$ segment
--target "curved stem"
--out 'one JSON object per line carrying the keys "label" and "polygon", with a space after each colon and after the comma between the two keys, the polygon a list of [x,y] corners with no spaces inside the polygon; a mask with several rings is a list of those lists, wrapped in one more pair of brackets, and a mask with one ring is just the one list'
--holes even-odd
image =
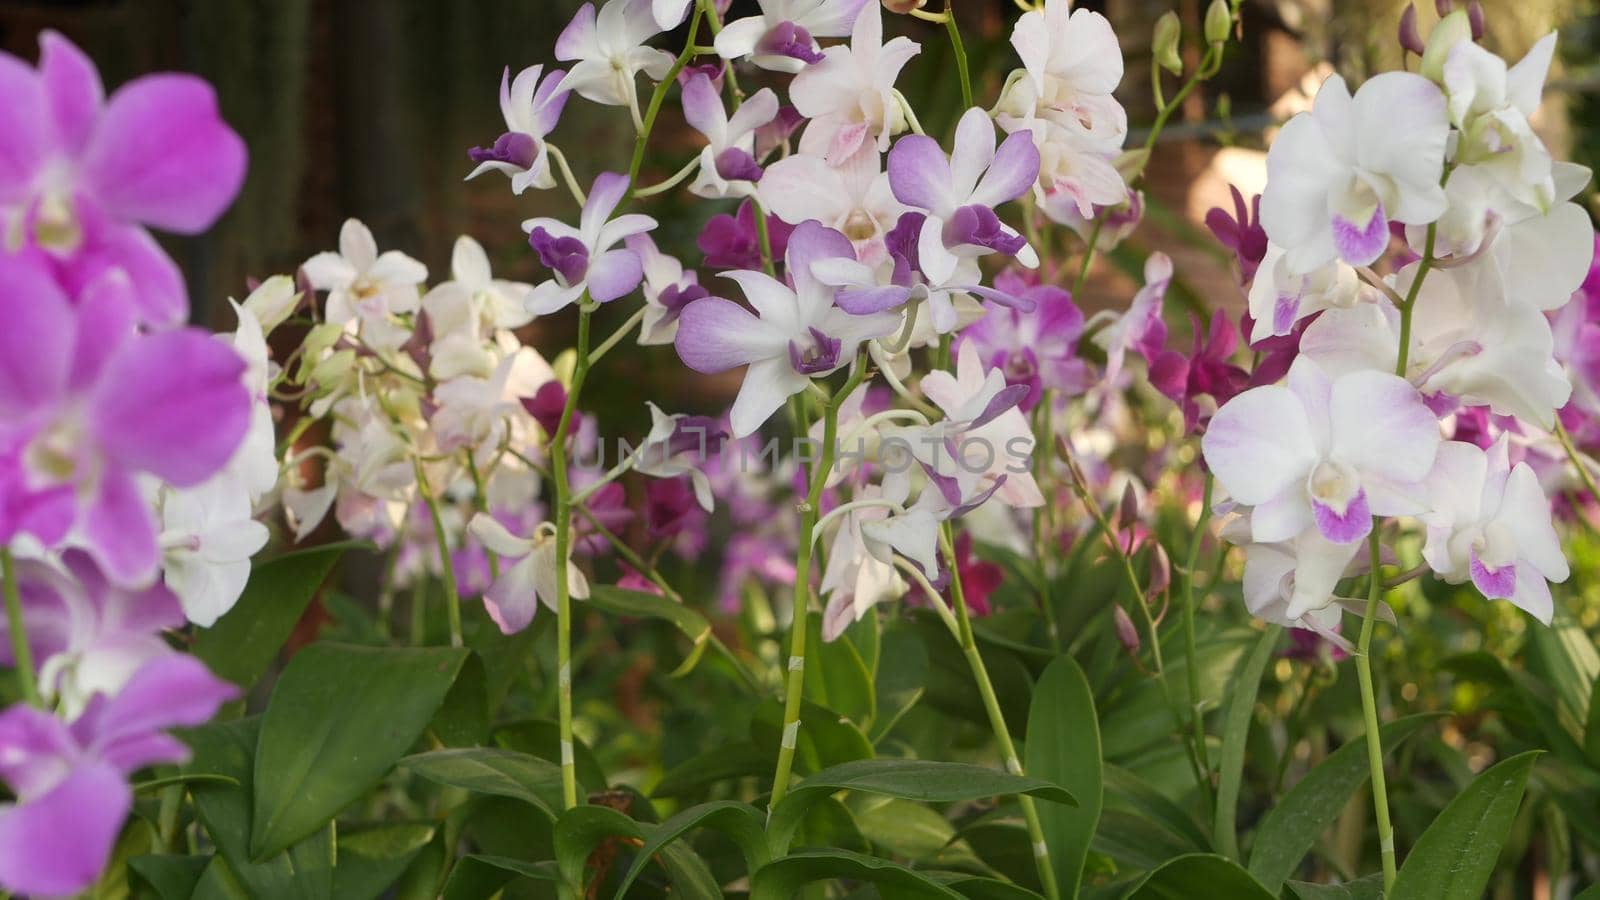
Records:
{"label": "curved stem", "polygon": [[1397,872],[1393,830],[1390,820],[1383,763],[1383,755],[1370,660],[1370,648],[1376,615],[1383,591],[1379,534],[1376,524],[1369,536],[1371,571],[1368,601],[1359,639],[1356,663],[1360,687],[1372,788],[1384,877],[1385,893],[1391,892]]}
{"label": "curved stem", "polygon": [[642,305],[619,327],[593,350],[589,354],[588,362],[591,366],[612,349],[632,331],[642,320],[648,307]]}
{"label": "curved stem", "polygon": [[956,60],[958,75],[962,93],[963,111],[973,107],[973,97],[967,58],[960,32],[954,13],[954,0],[947,0],[944,21]]}
{"label": "curved stem", "polygon": [[563,153],[554,144],[549,144],[546,149],[550,156],[555,162],[564,182],[572,196],[580,207],[586,205],[587,199],[585,193],[577,181]]}
{"label": "curved stem", "polygon": [[1396,369],[1396,374],[1404,379],[1407,370],[1411,336],[1413,315],[1421,287],[1433,263],[1437,227],[1436,223],[1428,226],[1424,253],[1400,310],[1401,317]]}
{"label": "curved stem", "polygon": [[629,185],[636,184],[650,134],[670,86],[675,83],[676,77],[694,54],[695,43],[705,4],[697,4],[695,13],[691,17],[689,29],[685,46],[664,78],[656,85],[637,133],[634,150],[629,167]]}
{"label": "curved stem", "polygon": [[1580,478],[1590,494],[1595,500],[1600,501],[1600,488],[1584,456],[1580,454],[1562,423],[1557,419],[1553,432],[1561,444],[1569,459],[1575,467]]}
{"label": "curved stem", "polygon": [[642,198],[656,195],[671,190],[697,171],[700,163],[700,157],[695,157],[679,170],[662,182],[643,188],[635,188],[631,194],[636,198]]}
{"label": "curved stem", "polygon": [[[950,573],[950,586],[956,621],[956,637],[969,664],[1008,771],[1019,776],[1025,773],[1011,737],[990,678],[975,641],[949,525],[947,521],[941,526],[940,543],[946,566]],[[1059,900],[1060,892],[1037,810],[1032,797],[1019,794],[1018,799],[1023,812],[1041,885],[1048,900]]]}
{"label": "curved stem", "polygon": [[447,599],[447,612],[451,646],[456,647],[464,646],[461,617],[459,592],[453,569],[447,533],[437,500],[433,494],[426,478],[421,459],[413,458],[418,489],[429,511],[436,542],[440,555],[441,579],[446,589]]}
{"label": "curved stem", "polygon": [[9,546],[0,546],[0,568],[3,572],[4,599],[15,670],[23,698],[30,706],[42,708],[30,646],[28,642],[15,566],[15,561]]}
{"label": "curved stem", "polygon": [[796,558],[796,577],[786,677],[783,730],[768,807],[769,815],[787,793],[798,735],[811,595],[812,541],[808,539],[817,524],[822,495],[832,465],[838,424],[838,407],[864,379],[867,369],[866,360],[858,356],[852,371],[844,386],[824,404],[824,433],[820,455],[811,474],[808,494],[801,506],[802,520]]}

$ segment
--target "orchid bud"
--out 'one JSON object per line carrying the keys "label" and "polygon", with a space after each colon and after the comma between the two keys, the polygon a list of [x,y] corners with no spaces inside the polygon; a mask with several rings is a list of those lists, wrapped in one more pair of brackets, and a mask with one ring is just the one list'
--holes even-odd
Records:
{"label": "orchid bud", "polygon": [[1158,542],[1153,542],[1153,547],[1149,561],[1150,572],[1146,592],[1146,597],[1152,601],[1171,586],[1171,563],[1170,558],[1164,547]]}
{"label": "orchid bud", "polygon": [[1229,0],[1213,0],[1207,10],[1203,23],[1203,32],[1206,41],[1211,44],[1221,44],[1227,41],[1232,30],[1233,20],[1232,11]]}
{"label": "orchid bud", "polygon": [[1454,9],[1453,0],[1435,0],[1435,6],[1438,17],[1442,19],[1450,15]]}
{"label": "orchid bud", "polygon": [[1472,26],[1467,12],[1458,10],[1444,17],[1433,29],[1428,37],[1418,72],[1436,83],[1442,83],[1444,64],[1454,46],[1472,38]]}
{"label": "orchid bud", "polygon": [[1139,517],[1139,497],[1131,480],[1126,486],[1120,501],[1116,525],[1119,530],[1125,530],[1137,524]]}
{"label": "orchid bud", "polygon": [[1182,74],[1183,65],[1179,52],[1179,45],[1181,38],[1181,24],[1177,14],[1170,10],[1159,18],[1155,26],[1152,39],[1152,52],[1158,65],[1175,75]]}
{"label": "orchid bud", "polygon": [[1486,32],[1485,14],[1482,5],[1476,0],[1472,0],[1467,9],[1468,19],[1471,31],[1473,41],[1481,40]]}
{"label": "orchid bud", "polygon": [[926,0],[882,0],[883,8],[890,13],[899,14],[909,14],[926,6]]}
{"label": "orchid bud", "polygon": [[1411,5],[1403,12],[1399,22],[1398,35],[1399,44],[1404,51],[1420,56],[1425,52],[1426,47],[1421,38],[1417,23],[1417,12],[1415,6]]}
{"label": "orchid bud", "polygon": [[1115,632],[1119,642],[1128,653],[1136,655],[1140,649],[1141,641],[1136,627],[1122,606],[1113,604],[1113,613]]}

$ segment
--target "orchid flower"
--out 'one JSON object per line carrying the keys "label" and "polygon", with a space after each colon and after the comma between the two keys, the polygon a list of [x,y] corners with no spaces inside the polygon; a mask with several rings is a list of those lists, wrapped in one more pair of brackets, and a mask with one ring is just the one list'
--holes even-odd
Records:
{"label": "orchid flower", "polygon": [[1435,468],[1428,480],[1430,509],[1422,518],[1428,529],[1423,557],[1436,574],[1453,585],[1471,581],[1487,599],[1507,599],[1548,626],[1553,614],[1553,602],[1547,582],[1564,582],[1571,573],[1550,518],[1550,504],[1531,467],[1525,462],[1511,466],[1504,434],[1486,451],[1472,444],[1452,440],[1441,445]]}
{"label": "orchid flower", "polygon": [[1296,273],[1289,266],[1287,256],[1282,249],[1268,242],[1249,286],[1248,306],[1253,325],[1250,340],[1254,343],[1270,337],[1290,334],[1300,320],[1326,309],[1348,309],[1367,297],[1368,289],[1362,285],[1354,269],[1341,260],[1332,260],[1305,273]]}
{"label": "orchid flower", "polygon": [[[1467,265],[1431,272],[1419,289],[1413,314],[1406,376],[1427,394],[1444,394],[1470,405],[1487,405],[1496,413],[1512,415],[1544,427],[1553,427],[1555,410],[1567,403],[1572,386],[1553,357],[1554,339],[1548,319],[1532,304],[1518,302],[1519,286],[1507,284],[1491,260],[1482,258]],[[1394,370],[1400,339],[1399,313],[1392,306],[1373,302],[1326,312],[1305,331],[1300,350],[1334,374],[1370,369]],[[1419,267],[1412,263],[1395,276],[1395,289],[1407,294]]]}
{"label": "orchid flower", "polygon": [[643,271],[642,291],[645,299],[645,308],[637,342],[643,346],[671,344],[676,335],[679,315],[686,304],[709,295],[706,289],[699,284],[697,272],[685,270],[677,258],[661,252],[648,234],[636,234],[626,239],[625,245],[640,258]]}
{"label": "orchid flower", "polygon": [[135,290],[130,298],[141,322],[162,326],[182,324],[188,317],[188,300],[181,272],[142,225],[189,236],[207,230],[235,198],[244,179],[247,153],[243,141],[220,117],[214,90],[203,80],[186,74],[166,73],[143,76],[120,87],[107,101],[96,66],[79,48],[53,30],[40,34],[41,53],[37,73],[16,57],[0,52],[0,188],[0,247],[10,253],[25,245],[49,254],[68,290],[75,293],[113,268],[126,271]]}
{"label": "orchid flower", "polygon": [[761,13],[727,23],[715,37],[715,49],[722,58],[732,60],[747,58],[756,66],[773,71],[791,73],[800,72],[806,65],[820,63],[825,58],[815,39],[848,36],[856,19],[869,0],[758,0]]}
{"label": "orchid flower", "polygon": [[[1274,543],[1244,543],[1245,566],[1241,585],[1246,607],[1253,616],[1267,622],[1313,632],[1347,652],[1354,652],[1354,647],[1337,632],[1344,612],[1365,614],[1365,601],[1332,596],[1337,583],[1344,578],[1363,574],[1370,569],[1370,556],[1359,552],[1360,544],[1341,545],[1331,542],[1315,529],[1308,529],[1289,541]],[[1386,604],[1379,604],[1379,618],[1392,623],[1395,616]]]}
{"label": "orchid flower", "polygon": [[490,376],[460,375],[434,387],[433,397],[437,407],[430,420],[439,449],[447,454],[466,449],[480,471],[491,466],[508,442],[523,447],[535,443],[533,428],[535,423],[523,407],[523,400],[534,397],[541,386],[556,379],[556,373],[538,352],[528,346],[516,346],[503,356]]}
{"label": "orchid flower", "polygon": [[1042,399],[1045,389],[1071,396],[1080,393],[1089,385],[1087,364],[1077,356],[1077,343],[1083,331],[1084,317],[1066,290],[1051,285],[1017,286],[1008,290],[1002,279],[996,279],[996,287],[1032,300],[1036,307],[1032,313],[994,303],[987,303],[983,317],[959,333],[958,347],[972,343],[984,364],[1003,373],[1008,385],[1024,385],[1028,392],[1019,405],[1024,412],[1033,410]]}
{"label": "orchid flower", "polygon": [[704,416],[668,415],[653,403],[647,403],[652,419],[652,427],[633,457],[632,469],[655,479],[672,479],[687,475],[691,483],[696,500],[707,513],[715,507],[712,487],[703,467],[711,456],[719,452],[727,434],[716,420]]}
{"label": "orchid flower", "polygon": [[755,155],[755,130],[773,120],[778,111],[778,99],[770,89],[764,88],[746,99],[730,118],[726,114],[720,94],[705,74],[695,74],[686,81],[682,89],[683,112],[687,122],[708,139],[709,144],[701,150],[699,171],[689,190],[698,196],[712,199],[755,194],[755,183],[761,179],[762,171]]}
{"label": "orchid flower", "polygon": [[1520,62],[1508,68],[1501,58],[1468,39],[1459,41],[1450,48],[1442,68],[1442,85],[1447,96],[1450,120],[1460,133],[1453,155],[1454,163],[1479,170],[1502,195],[1542,210],[1553,203],[1552,157],[1531,127],[1528,119],[1537,111],[1556,44],[1556,35],[1553,31],[1537,42]]}
{"label": "orchid flower", "polygon": [[[489,550],[499,555],[502,565],[501,574],[484,594],[484,604],[489,615],[504,634],[514,634],[530,625],[540,603],[554,611],[557,603],[556,543],[553,524],[542,523],[534,529],[532,538],[524,538],[513,534],[493,516],[477,513],[468,524],[468,531]],[[584,574],[570,559],[566,560],[569,595],[576,600],[589,597],[589,586]]]}
{"label": "orchid flower", "polygon": [[[829,547],[826,566],[819,587],[819,594],[828,598],[823,615],[821,633],[825,641],[834,641],[853,623],[859,620],[878,603],[904,596],[909,587],[893,565],[891,548],[867,535],[863,528],[866,523],[882,521],[889,515],[885,507],[866,507],[848,512],[839,523]],[[868,488],[861,493],[862,500],[875,497],[876,489]]]}
{"label": "orchid flower", "polygon": [[637,107],[636,77],[641,71],[656,82],[665,78],[676,58],[666,51],[645,46],[645,42],[662,30],[649,8],[653,0],[608,0],[597,14],[593,3],[584,3],[556,40],[554,54],[557,60],[575,62],[561,83],[564,88],[597,103],[607,105]]}
{"label": "orchid flower", "polygon": [[148,662],[114,696],[96,696],[81,717],[70,725],[44,711],[18,703],[0,714],[0,776],[10,787],[17,800],[0,811],[0,885],[12,892],[34,896],[70,896],[90,889],[104,870],[134,801],[128,776],[151,765],[182,763],[190,757],[187,746],[163,730],[180,726],[194,727],[206,723],[223,703],[236,697],[238,689],[216,678],[192,656],[170,654]]}
{"label": "orchid flower", "polygon": [[[250,423],[240,446],[221,472],[212,479],[235,481],[243,490],[248,504],[254,504],[276,487],[279,473],[275,428],[269,396],[269,386],[275,374],[260,320],[244,305],[232,302],[239,323],[230,343],[232,347],[245,362],[246,368],[241,380],[251,399]],[[252,293],[252,298],[287,288],[292,289],[292,283],[286,276],[276,276]]]}
{"label": "orchid flower", "polygon": [[1123,75],[1123,55],[1116,35],[1104,15],[1085,9],[1072,10],[1070,0],[1046,0],[1042,8],[1023,13],[1013,28],[1010,41],[1024,65],[1026,77],[1013,80],[998,105],[998,111],[1018,118],[1037,116],[1067,130],[1098,149],[1112,153],[1119,151],[1127,130],[1126,113],[1113,95]]}
{"label": "orchid flower", "polygon": [[921,135],[908,135],[899,139],[889,153],[887,167],[894,196],[908,207],[927,213],[919,237],[918,248],[922,270],[935,282],[944,282],[954,271],[959,259],[997,252],[1012,256],[1029,268],[1039,265],[1037,254],[1015,230],[999,221],[992,207],[1025,194],[1038,177],[1039,155],[1029,135],[1011,134],[996,150],[993,124],[980,108],[969,109],[958,122],[953,153],[947,158],[934,139]]}
{"label": "orchid flower", "polygon": [[1237,186],[1229,184],[1233,205],[1233,214],[1219,207],[1210,208],[1205,217],[1205,223],[1218,242],[1233,252],[1238,264],[1241,283],[1247,285],[1252,282],[1269,248],[1269,242],[1260,223],[1260,195],[1255,195],[1248,205]]}
{"label": "orchid flower", "polygon": [[658,27],[663,31],[671,30],[683,22],[690,8],[696,0],[652,0],[652,15]]}
{"label": "orchid flower", "polygon": [[613,219],[609,218],[630,189],[628,176],[605,171],[596,177],[580,215],[578,229],[558,220],[544,217],[528,219],[521,224],[542,264],[552,270],[553,278],[536,286],[527,301],[527,310],[536,315],[550,314],[571,304],[587,293],[590,299],[603,304],[627,295],[638,286],[643,276],[641,259],[631,250],[614,247],[628,237],[655,229],[657,220],[643,214],[626,214]]}
{"label": "orchid flower", "polygon": [[[1432,467],[1440,440],[1438,423],[1414,387],[1395,375],[1367,369],[1333,377],[1304,355],[1291,366],[1286,384],[1255,387],[1234,397],[1216,412],[1202,441],[1203,456],[1219,482],[1235,501],[1251,507],[1252,538],[1259,543],[1289,542],[1310,528],[1338,547],[1351,548],[1371,531],[1373,516],[1416,514],[1425,508],[1422,483]],[[1296,619],[1321,601],[1301,591],[1286,613]]]}
{"label": "orchid flower", "polygon": [[410,338],[411,329],[397,317],[414,314],[420,306],[420,286],[427,279],[427,269],[423,264],[395,249],[380,254],[370,229],[354,218],[346,220],[341,229],[338,253],[324,251],[307,260],[302,267],[313,289],[328,291],[326,310],[327,322],[338,325],[359,326],[363,342],[377,350],[394,350]]}
{"label": "orchid flower", "polygon": [[1145,283],[1136,294],[1126,311],[1114,318],[1110,324],[1094,333],[1092,341],[1106,352],[1107,361],[1102,382],[1113,386],[1121,373],[1127,352],[1134,349],[1150,361],[1160,352],[1166,340],[1166,327],[1162,318],[1162,308],[1166,291],[1173,277],[1173,261],[1163,253],[1155,252],[1146,259],[1144,271]]}
{"label": "orchid flower", "polygon": [[810,121],[801,138],[799,153],[824,157],[830,166],[840,166],[864,146],[875,144],[879,153],[889,149],[889,139],[906,128],[905,112],[894,95],[894,83],[905,64],[920,51],[920,45],[904,36],[883,42],[882,11],[874,3],[872,8],[863,8],[856,18],[849,43],[824,49],[822,60],[799,71],[790,87],[790,96],[798,112]]}
{"label": "orchid flower", "polygon": [[958,494],[949,493],[949,484],[940,485],[953,505],[966,505],[974,496],[992,491],[995,500],[1020,509],[1041,506],[1045,503],[1032,474],[1031,458],[1035,444],[1033,431],[1018,405],[1028,390],[1020,385],[1008,385],[1003,371],[984,365],[973,342],[964,342],[957,354],[955,375],[938,370],[927,373],[920,384],[926,396],[948,416],[947,422],[958,430],[946,435],[952,440],[955,469],[930,473],[952,477],[960,489]]}
{"label": "orchid flower", "polygon": [[519,328],[533,319],[527,307],[533,288],[526,284],[494,278],[484,248],[470,236],[461,235],[454,244],[451,260],[451,280],[433,287],[420,299],[421,307],[427,316],[432,339],[429,349],[429,375],[444,380],[468,374],[486,376],[496,366],[497,356],[489,348],[494,337],[500,331]]}
{"label": "orchid flower", "polygon": [[813,274],[813,265],[829,259],[854,259],[854,250],[845,236],[814,221],[799,225],[790,240],[784,264],[793,281],[793,288],[757,271],[731,271],[722,275],[738,284],[757,313],[753,314],[734,302],[713,296],[696,300],[683,309],[675,342],[679,357],[693,370],[709,375],[742,365],[749,366],[732,410],[732,435],[741,438],[754,432],[792,395],[804,389],[812,378],[826,375],[850,363],[861,340],[888,335],[899,323],[899,317],[891,314],[853,316],[834,305],[835,290]]}
{"label": "orchid flower", "polygon": [[163,550],[162,575],[166,587],[176,595],[189,622],[209,628],[238,601],[250,576],[251,557],[265,546],[271,536],[266,526],[252,518],[251,497],[236,484],[217,477],[198,487],[184,490],[164,489],[159,502],[162,529],[159,540]]}
{"label": "orchid flower", "polygon": [[1390,243],[1389,221],[1422,225],[1437,219],[1447,204],[1440,183],[1449,128],[1445,99],[1437,86],[1420,75],[1390,71],[1370,78],[1352,97],[1340,75],[1330,76],[1319,89],[1311,112],[1297,114],[1284,127],[1267,153],[1268,181],[1261,200],[1261,222],[1272,242],[1284,250],[1290,272],[1307,273],[1337,258],[1357,267],[1373,263]]}
{"label": "orchid flower", "polygon": [[906,208],[895,198],[878,153],[867,146],[844,159],[831,162],[804,152],[793,154],[766,167],[758,188],[762,206],[784,221],[796,225],[812,219],[841,232],[855,244],[859,260],[869,265],[877,265],[885,259],[884,239]]}
{"label": "orchid flower", "polygon": [[521,195],[529,186],[545,190],[556,185],[551,173],[546,137],[557,125],[570,90],[561,71],[553,70],[541,81],[543,65],[534,65],[519,72],[513,83],[508,66],[503,73],[499,102],[507,130],[489,147],[475,147],[468,151],[469,158],[478,165],[465,177],[470,180],[488,171],[500,171],[511,179],[513,193]]}
{"label": "orchid flower", "polygon": [[0,397],[0,544],[22,531],[53,547],[70,535],[85,546],[118,584],[146,584],[154,577],[159,560],[154,517],[138,486],[137,475],[147,472],[177,487],[192,487],[210,478],[234,456],[249,427],[252,401],[243,380],[247,365],[234,350],[204,331],[184,328],[146,334],[135,332],[131,284],[120,271],[109,272],[87,288],[75,307],[31,255],[0,257]]}

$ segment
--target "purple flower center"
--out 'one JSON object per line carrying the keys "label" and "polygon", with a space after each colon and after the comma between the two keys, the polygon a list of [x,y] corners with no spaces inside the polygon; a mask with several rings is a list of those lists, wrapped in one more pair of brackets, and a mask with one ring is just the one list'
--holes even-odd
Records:
{"label": "purple flower center", "polygon": [[689,302],[709,296],[709,292],[703,287],[697,283],[669,285],[658,293],[657,298],[658,302],[669,311],[669,318],[675,318]]}
{"label": "purple flower center", "polygon": [[901,284],[902,266],[909,271],[920,271],[920,262],[918,247],[919,234],[926,218],[925,214],[917,212],[908,212],[901,215],[894,226],[885,236],[885,246],[891,258],[895,260],[895,283]]}
{"label": "purple flower center", "polygon": [[518,132],[508,132],[500,136],[490,148],[474,147],[468,150],[469,158],[476,163],[495,162],[507,163],[523,169],[531,168],[537,156],[538,142],[533,136]]}
{"label": "purple flower center", "polygon": [[665,444],[665,456],[670,458],[685,452],[693,451],[701,455],[702,460],[718,453],[729,435],[722,427],[719,420],[711,417],[686,415],[679,418],[674,431]]}
{"label": "purple flower center", "polygon": [[1342,512],[1330,504],[1315,499],[1312,504],[1315,524],[1324,537],[1335,543],[1348,544],[1366,537],[1372,526],[1371,513],[1364,490],[1359,492],[1345,504]]}
{"label": "purple flower center", "polygon": [[589,251],[581,240],[571,237],[556,237],[544,229],[536,227],[530,234],[528,241],[543,265],[555,272],[567,286],[583,281],[589,263]]}
{"label": "purple flower center", "polygon": [[809,64],[815,64],[824,58],[822,53],[817,49],[815,41],[806,29],[791,21],[784,21],[768,31],[757,46],[757,53],[769,55],[787,56]]}
{"label": "purple flower center", "polygon": [[1497,568],[1490,568],[1474,550],[1470,558],[1470,572],[1472,581],[1487,599],[1509,599],[1515,594],[1516,582],[1516,564],[1507,564]]}
{"label": "purple flower center", "polygon": [[756,181],[760,179],[763,170],[750,153],[738,148],[727,148],[717,155],[715,162],[718,175],[727,181]]}
{"label": "purple flower center", "polygon": [[942,236],[944,242],[947,247],[970,245],[982,247],[1008,255],[1015,255],[1027,242],[1018,234],[1008,234],[993,210],[985,206],[975,204],[961,207],[946,221]]}
{"label": "purple flower center", "polygon": [[838,367],[842,345],[841,339],[833,338],[812,326],[809,330],[812,340],[808,346],[804,347],[794,341],[789,342],[789,351],[792,367],[797,373],[810,376],[829,372]]}

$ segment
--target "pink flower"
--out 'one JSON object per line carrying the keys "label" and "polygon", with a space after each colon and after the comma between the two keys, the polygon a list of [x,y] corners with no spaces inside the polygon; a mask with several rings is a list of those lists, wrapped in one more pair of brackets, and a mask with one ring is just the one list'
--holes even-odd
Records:
{"label": "pink flower", "polygon": [[45,252],[69,290],[75,293],[112,268],[121,267],[132,279],[131,297],[141,322],[165,325],[182,323],[189,313],[186,291],[179,270],[142,225],[188,235],[207,230],[237,195],[246,171],[246,148],[237,134],[220,118],[213,88],[197,77],[169,72],[141,77],[119,88],[107,102],[95,64],[63,36],[48,30],[40,36],[41,56],[37,72],[15,57],[0,52],[0,248],[35,247]]}

